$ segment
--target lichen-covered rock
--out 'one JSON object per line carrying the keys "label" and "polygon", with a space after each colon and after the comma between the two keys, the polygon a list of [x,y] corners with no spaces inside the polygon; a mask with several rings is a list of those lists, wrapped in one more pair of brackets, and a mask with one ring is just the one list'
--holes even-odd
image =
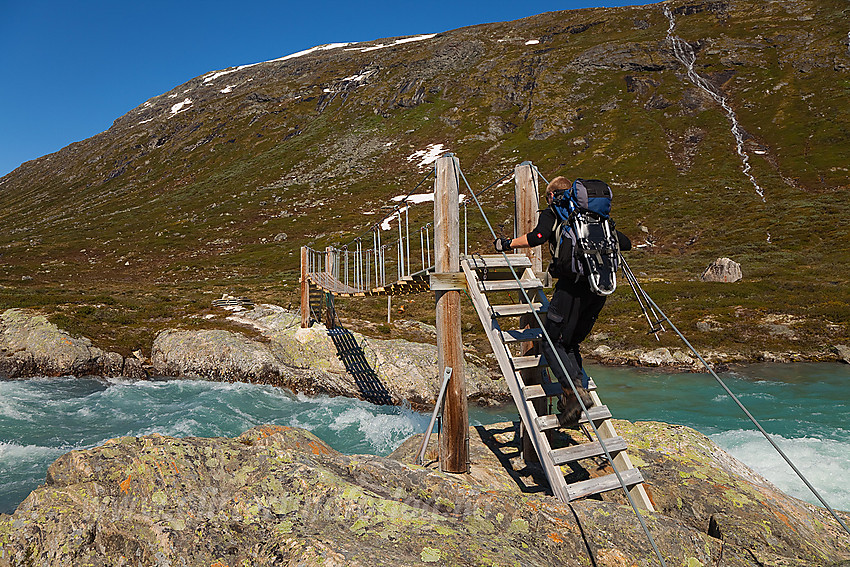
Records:
{"label": "lichen-covered rock", "polygon": [[249,339],[243,335],[225,330],[199,330],[187,331],[170,329],[159,333],[154,341],[151,353],[151,362],[156,371],[166,376],[204,378],[213,380],[234,381],[240,380],[251,381],[271,381],[279,377],[282,369],[280,364],[271,353],[267,345]]}
{"label": "lichen-covered rock", "polygon": [[642,365],[651,366],[674,366],[678,361],[674,358],[669,349],[663,348],[664,347],[641,353],[639,360]]}
{"label": "lichen-covered rock", "polygon": [[[617,432],[628,441],[631,460],[641,471],[646,480],[657,511],[703,531],[711,530],[727,545],[749,550],[761,565],[830,565],[850,559],[850,537],[826,510],[785,495],[769,482],[720,448],[708,438],[688,427],[654,422],[631,422],[614,420]],[[850,517],[847,513],[841,513],[845,524]]]}
{"label": "lichen-covered rock", "polygon": [[107,352],[103,354],[100,366],[102,367],[102,375],[108,377],[117,377],[124,376],[123,372],[124,368],[124,358],[119,353],[113,352]]}
{"label": "lichen-covered rock", "polygon": [[[116,438],[97,448],[67,453],[49,468],[46,484],[33,492],[11,516],[0,516],[0,566],[213,565],[524,565],[595,566],[650,565],[658,561],[631,508],[615,501],[582,500],[566,506],[543,492],[525,476],[534,466],[505,466],[516,452],[516,424],[501,424],[470,429],[474,468],[470,475],[452,475],[406,463],[419,443],[413,437],[392,458],[340,454],[306,431],[283,427],[259,426],[234,439],[171,438],[156,436]],[[846,537],[820,509],[786,497],[694,431],[667,425],[616,423],[631,442],[659,511],[642,515],[667,565],[788,566],[830,565],[850,559]],[[705,533],[711,515],[721,527],[711,536]]]}
{"label": "lichen-covered rock", "polygon": [[843,345],[834,345],[834,351],[837,355],[840,361],[850,364],[850,347]]}
{"label": "lichen-covered rock", "polygon": [[38,375],[50,376],[100,374],[103,368],[104,354],[102,350],[93,346],[90,340],[85,338],[76,338],[52,324],[42,315],[21,309],[8,309],[0,314],[0,378],[17,378]]}

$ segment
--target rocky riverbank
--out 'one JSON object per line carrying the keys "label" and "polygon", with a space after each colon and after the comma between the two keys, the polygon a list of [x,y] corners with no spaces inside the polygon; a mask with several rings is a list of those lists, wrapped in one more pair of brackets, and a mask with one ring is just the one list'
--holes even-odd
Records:
{"label": "rocky riverbank", "polygon": [[[76,338],[52,324],[44,316],[26,310],[10,309],[0,314],[0,378],[10,379],[41,375],[70,375],[125,376],[132,378],[166,377],[223,381],[243,381],[276,385],[298,392],[359,398],[375,403],[399,405],[407,403],[416,408],[433,407],[440,387],[436,364],[436,348],[433,344],[414,343],[399,339],[374,339],[346,329],[329,330],[319,324],[301,330],[299,315],[274,305],[261,305],[250,310],[237,312],[227,317],[233,330],[212,329],[194,330],[165,329],[157,335],[152,345],[150,358],[124,357],[117,353],[106,353],[84,338]],[[510,394],[502,378],[487,368],[483,360],[470,356],[465,365],[468,397],[473,404],[494,405],[509,402]],[[251,333],[243,332],[246,326],[253,328]]]}
{"label": "rocky riverbank", "polygon": [[149,372],[143,366],[143,361],[136,357],[125,357],[115,352],[107,352],[93,345],[89,339],[75,337],[51,324],[45,316],[28,310],[8,309],[0,314],[0,378],[18,378],[42,375],[47,376],[72,375],[124,376],[132,378],[146,378]]}
{"label": "rocky riverbank", "polygon": [[[375,338],[343,328],[330,330],[319,324],[301,330],[298,314],[273,305],[261,305],[227,315],[229,329],[161,330],[151,345],[149,359],[140,352],[128,357],[96,347],[89,339],[72,336],[48,321],[41,313],[12,308],[0,313],[0,379],[66,375],[122,376],[132,378],[167,377],[267,383],[310,394],[324,394],[354,397],[381,404],[408,404],[419,408],[433,406],[439,387],[434,343]],[[611,349],[601,336],[592,336],[587,342],[587,358],[604,364],[643,366],[695,371],[704,369],[695,356],[683,349]],[[488,405],[506,403],[511,396],[488,354],[468,348],[465,368],[468,396],[473,403]],[[780,362],[823,360],[850,362],[850,348],[837,344],[815,357],[795,353],[763,354],[757,361],[736,353],[706,352],[704,358],[717,367],[763,361]],[[433,328],[413,320],[395,323],[427,340],[433,335]]]}
{"label": "rocky riverbank", "polygon": [[[154,436],[118,438],[90,450],[74,451],[58,459],[48,470],[46,484],[33,492],[11,516],[0,515],[0,567],[31,565],[183,565],[187,566],[284,565],[545,565],[606,567],[655,564],[657,557],[621,492],[611,492],[602,500],[582,500],[566,505],[547,495],[538,467],[517,462],[517,425],[507,423],[470,429],[472,472],[460,476],[440,472],[433,461],[427,468],[410,464],[422,436],[411,438],[390,457],[341,454],[305,430],[266,426],[254,428],[234,439],[173,438]],[[827,511],[787,496],[698,433],[688,428],[651,422],[631,424],[617,420],[617,429],[628,441],[633,462],[640,466],[657,511],[643,515],[650,534],[668,565],[791,566],[838,565],[850,560],[850,540]],[[593,464],[575,474],[593,475],[608,472]],[[579,435],[560,434],[559,443],[582,441]]]}

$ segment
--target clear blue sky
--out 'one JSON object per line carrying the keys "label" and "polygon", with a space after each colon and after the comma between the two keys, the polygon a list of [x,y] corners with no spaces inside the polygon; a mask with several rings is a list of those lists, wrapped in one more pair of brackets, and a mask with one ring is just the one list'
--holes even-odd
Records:
{"label": "clear blue sky", "polygon": [[0,177],[31,160],[108,129],[113,120],[147,100],[208,71],[272,59],[326,43],[367,41],[379,38],[440,32],[473,24],[512,20],[544,12],[593,6],[635,5],[635,0],[489,0],[436,3],[398,0],[342,1],[251,1],[76,0],[0,0]]}

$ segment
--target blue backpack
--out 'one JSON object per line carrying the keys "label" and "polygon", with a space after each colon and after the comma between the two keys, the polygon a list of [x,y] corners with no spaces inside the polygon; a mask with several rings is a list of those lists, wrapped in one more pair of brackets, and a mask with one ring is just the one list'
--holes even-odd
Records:
{"label": "blue backpack", "polygon": [[592,291],[599,295],[608,296],[616,290],[616,273],[619,267],[619,243],[613,221],[610,217],[612,194],[610,187],[604,181],[577,179],[569,190],[556,192],[551,206],[556,215],[555,232],[555,243],[550,245],[552,260],[549,270],[553,277],[570,279],[575,282],[585,277]]}

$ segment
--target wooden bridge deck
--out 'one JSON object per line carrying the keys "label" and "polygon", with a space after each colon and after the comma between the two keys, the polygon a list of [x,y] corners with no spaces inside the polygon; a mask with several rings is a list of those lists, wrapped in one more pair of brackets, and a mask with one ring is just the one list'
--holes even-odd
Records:
{"label": "wooden bridge deck", "polygon": [[337,280],[332,274],[325,272],[308,272],[307,277],[311,284],[326,292],[339,297],[363,297],[372,296],[405,295],[430,291],[429,272],[419,272],[396,281],[387,283],[367,290],[358,289]]}

